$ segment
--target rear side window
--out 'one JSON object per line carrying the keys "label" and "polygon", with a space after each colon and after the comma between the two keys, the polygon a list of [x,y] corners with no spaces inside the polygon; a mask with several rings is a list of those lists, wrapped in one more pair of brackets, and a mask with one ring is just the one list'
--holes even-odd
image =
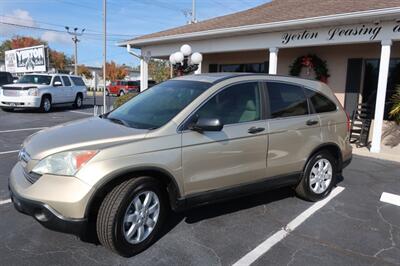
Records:
{"label": "rear side window", "polygon": [[127,82],[128,86],[139,86],[139,82],[135,81],[129,81]]}
{"label": "rear side window", "polygon": [[270,109],[272,118],[281,118],[294,116],[307,115],[308,113],[308,106],[307,99],[305,95],[302,87],[295,85],[277,82],[267,82]]}
{"label": "rear side window", "polygon": [[62,79],[64,83],[64,86],[71,86],[71,83],[68,77],[66,76],[62,76]]}
{"label": "rear side window", "polygon": [[316,113],[320,113],[336,111],[338,109],[337,108],[336,104],[329,99],[323,95],[319,93],[312,90],[306,89],[305,89],[307,96],[310,100],[313,106]]}
{"label": "rear side window", "polygon": [[85,86],[85,84],[83,80],[81,79],[83,78],[77,77],[71,77],[71,78],[73,82],[76,86]]}

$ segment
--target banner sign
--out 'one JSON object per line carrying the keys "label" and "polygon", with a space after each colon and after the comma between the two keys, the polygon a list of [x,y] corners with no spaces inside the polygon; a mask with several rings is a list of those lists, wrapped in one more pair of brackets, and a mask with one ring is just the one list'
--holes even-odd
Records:
{"label": "banner sign", "polygon": [[43,44],[39,46],[37,46],[11,50],[5,52],[5,61],[6,71],[13,73],[18,73],[41,72],[47,72],[47,63],[46,48]]}

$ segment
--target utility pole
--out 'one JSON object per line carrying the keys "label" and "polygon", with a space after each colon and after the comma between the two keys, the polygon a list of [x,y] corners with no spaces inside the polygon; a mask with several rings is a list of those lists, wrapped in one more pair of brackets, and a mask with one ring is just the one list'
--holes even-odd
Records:
{"label": "utility pole", "polygon": [[106,50],[107,44],[106,25],[106,6],[107,8],[106,0],[103,0],[103,42],[104,40],[103,47],[103,114],[106,113]]}
{"label": "utility pole", "polygon": [[70,31],[70,28],[67,26],[65,26],[65,28],[67,31],[67,33],[73,36],[72,39],[74,43],[74,72],[76,76],[78,73],[77,69],[78,65],[77,54],[77,44],[80,40],[79,41],[78,36],[82,36],[85,29],[82,29],[81,32],[78,32],[78,28],[76,27],[72,30],[74,31]]}
{"label": "utility pole", "polygon": [[197,23],[196,14],[196,0],[192,0],[192,18],[191,22],[192,24]]}

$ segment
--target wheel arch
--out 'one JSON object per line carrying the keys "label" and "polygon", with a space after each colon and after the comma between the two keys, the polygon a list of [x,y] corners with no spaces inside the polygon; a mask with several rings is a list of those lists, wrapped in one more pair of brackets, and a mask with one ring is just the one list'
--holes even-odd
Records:
{"label": "wheel arch", "polygon": [[42,94],[41,99],[44,99],[45,97],[49,97],[51,102],[52,102],[52,97],[51,93],[47,92],[46,92]]}
{"label": "wheel arch", "polygon": [[177,207],[181,194],[178,184],[173,175],[164,169],[156,167],[143,167],[139,168],[125,169],[112,174],[105,178],[106,181],[97,186],[95,193],[91,196],[86,207],[85,214],[85,218],[87,218],[89,222],[97,217],[97,213],[104,198],[107,194],[110,191],[117,185],[128,179],[134,178],[142,176],[150,176],[155,178],[161,182],[165,187],[169,198],[169,202],[172,209],[177,209]]}
{"label": "wheel arch", "polygon": [[303,167],[303,174],[309,160],[317,153],[321,151],[325,150],[329,152],[333,155],[336,160],[337,158],[338,173],[341,173],[342,169],[343,161],[342,153],[340,147],[336,143],[330,142],[329,143],[325,143],[318,146],[314,149],[308,157]]}

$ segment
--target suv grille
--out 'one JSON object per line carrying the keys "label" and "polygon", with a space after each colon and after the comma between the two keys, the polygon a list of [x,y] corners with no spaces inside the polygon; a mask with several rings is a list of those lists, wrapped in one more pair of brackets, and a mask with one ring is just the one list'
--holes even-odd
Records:
{"label": "suv grille", "polygon": [[6,96],[16,97],[20,96],[20,91],[14,90],[3,90],[3,95]]}

